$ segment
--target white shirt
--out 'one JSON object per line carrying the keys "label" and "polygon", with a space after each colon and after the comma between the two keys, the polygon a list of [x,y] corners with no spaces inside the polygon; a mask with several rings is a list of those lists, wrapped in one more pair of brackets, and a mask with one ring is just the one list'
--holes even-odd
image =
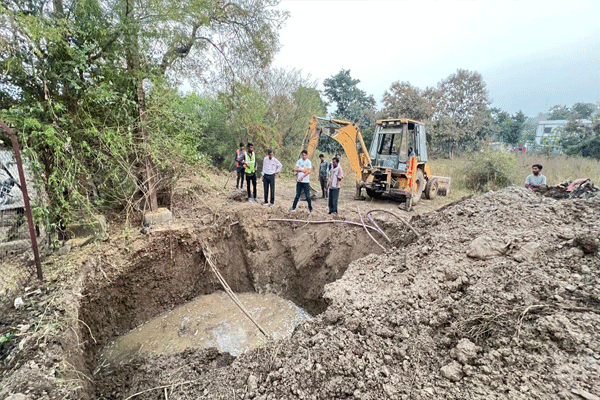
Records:
{"label": "white shirt", "polygon": [[[308,168],[312,169],[312,165],[309,159],[303,160],[304,159],[299,159],[296,164],[297,167],[302,170]],[[304,172],[298,172],[298,182],[306,183],[310,183],[309,177],[310,179],[310,175],[304,176]]]}
{"label": "white shirt", "polygon": [[282,164],[274,157],[270,160],[268,156],[266,156],[263,161],[261,176],[266,174],[269,175],[280,173],[282,169]]}

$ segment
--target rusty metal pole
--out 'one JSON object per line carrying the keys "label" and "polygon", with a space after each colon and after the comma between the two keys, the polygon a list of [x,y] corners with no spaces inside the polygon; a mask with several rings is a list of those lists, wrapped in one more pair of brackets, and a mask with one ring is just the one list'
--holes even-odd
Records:
{"label": "rusty metal pole", "polygon": [[1,128],[10,135],[15,155],[23,197],[25,210],[28,222],[32,248],[36,264],[37,276],[40,281],[43,281],[43,275],[37,242],[36,232],[34,227],[30,203],[22,161],[20,153],[20,149],[17,136],[12,129],[1,120],[0,121],[0,128]]}

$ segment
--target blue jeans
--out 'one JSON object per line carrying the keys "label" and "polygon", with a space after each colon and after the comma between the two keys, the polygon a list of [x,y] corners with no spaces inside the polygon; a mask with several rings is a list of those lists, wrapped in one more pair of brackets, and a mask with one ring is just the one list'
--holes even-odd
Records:
{"label": "blue jeans", "polygon": [[330,188],[329,191],[329,199],[328,203],[329,209],[329,213],[336,213],[338,212],[337,205],[338,207],[338,202],[340,190],[339,188]]}
{"label": "blue jeans", "polygon": [[296,195],[293,202],[292,209],[296,209],[297,204],[301,195],[302,191],[304,191],[308,206],[309,211],[312,212],[313,208],[312,207],[312,203],[310,191],[310,183],[297,182],[296,187]]}

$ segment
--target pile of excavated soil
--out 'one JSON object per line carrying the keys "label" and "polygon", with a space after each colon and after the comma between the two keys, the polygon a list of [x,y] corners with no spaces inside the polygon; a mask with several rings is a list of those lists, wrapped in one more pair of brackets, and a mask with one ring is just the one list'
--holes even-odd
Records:
{"label": "pile of excavated soil", "polygon": [[326,286],[324,294],[331,305],[313,321],[300,325],[290,340],[275,342],[234,359],[202,351],[187,351],[179,355],[136,359],[111,376],[97,377],[96,397],[148,399],[234,399],[319,399],[342,398],[371,399],[597,399],[600,393],[600,259],[598,253],[600,229],[600,198],[556,200],[537,195],[526,189],[516,187],[469,198],[412,220],[422,237],[404,248],[394,248],[380,255],[369,255],[351,263],[342,278]]}

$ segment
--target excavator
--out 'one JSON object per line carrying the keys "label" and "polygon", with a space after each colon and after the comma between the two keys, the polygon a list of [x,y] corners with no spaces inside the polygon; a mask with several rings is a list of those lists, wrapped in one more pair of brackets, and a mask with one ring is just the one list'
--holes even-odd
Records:
{"label": "excavator", "polygon": [[[451,177],[434,176],[428,163],[425,125],[419,121],[402,118],[377,120],[375,133],[369,150],[368,150],[357,125],[351,122],[337,119],[329,119],[312,116],[302,144],[307,148],[309,160],[311,158],[322,134],[327,135],[342,145],[355,175],[356,183],[356,199],[364,199],[361,192],[364,187],[369,197],[378,199],[384,196],[404,201],[405,210],[410,211],[413,205],[417,204],[423,195],[428,199],[432,199],[438,195],[446,195],[450,192]],[[357,150],[357,141],[361,151]]]}

